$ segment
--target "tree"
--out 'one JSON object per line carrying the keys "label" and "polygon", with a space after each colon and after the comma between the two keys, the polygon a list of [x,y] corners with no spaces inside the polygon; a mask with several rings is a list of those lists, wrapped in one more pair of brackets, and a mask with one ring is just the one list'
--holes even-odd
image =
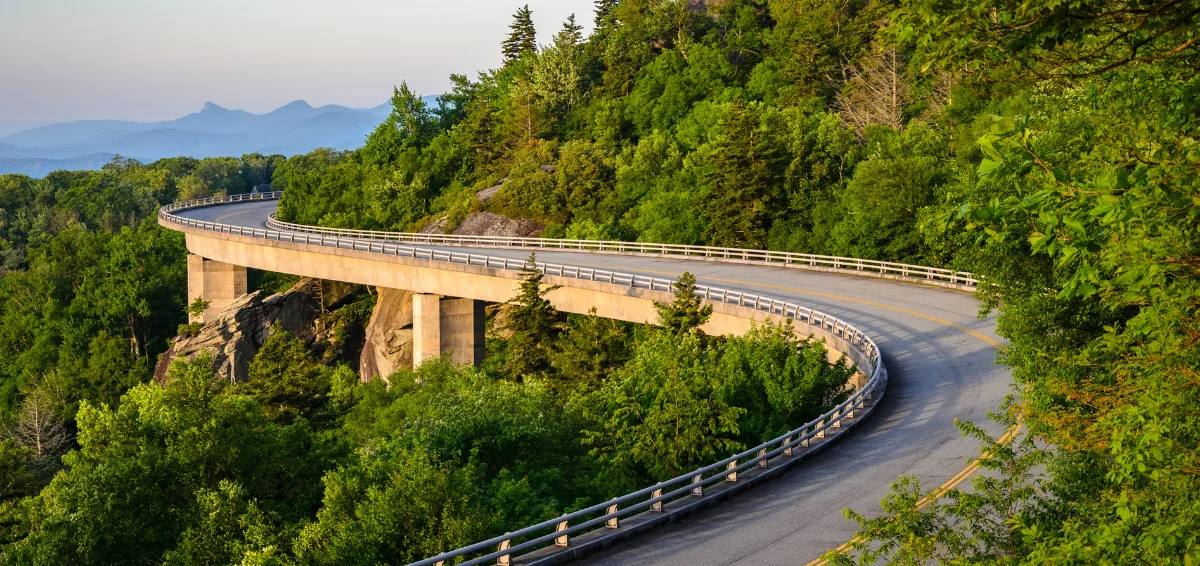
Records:
{"label": "tree", "polygon": [[390,164],[407,151],[420,150],[437,134],[437,121],[422,99],[407,86],[406,82],[402,82],[400,86],[395,88],[391,99],[392,109],[387,119],[371,133],[361,151],[366,161],[379,165]]}
{"label": "tree", "polygon": [[774,438],[815,418],[831,407],[845,400],[854,391],[846,386],[857,369],[844,357],[834,364],[828,363],[826,347],[822,342],[797,336],[791,323],[775,324],[768,321],[741,336],[729,337],[720,344],[719,370],[724,398],[735,406],[751,409],[744,414],[739,422],[739,429],[746,443],[755,444]]}
{"label": "tree", "polygon": [[644,470],[655,480],[665,480],[738,449],[738,421],[745,409],[728,405],[719,393],[720,385],[713,368],[713,351],[704,347],[697,333],[673,334],[669,332],[656,332],[638,347],[629,363],[616,372],[593,397],[588,398],[588,416],[596,423],[583,431],[583,443],[593,447],[591,453],[607,463],[621,469]]}
{"label": "tree", "polygon": [[531,254],[520,270],[522,280],[518,293],[507,303],[503,315],[503,331],[510,333],[508,358],[505,368],[506,374],[511,378],[519,381],[528,376],[544,375],[550,367],[550,360],[553,344],[559,332],[559,313],[545,296],[559,286],[543,287],[544,273],[538,269],[536,254]]}
{"label": "tree", "polygon": [[190,321],[199,319],[212,303],[201,296],[197,296],[187,307],[187,313]]}
{"label": "tree", "polygon": [[598,387],[611,372],[625,363],[631,354],[630,349],[633,341],[631,325],[597,316],[594,307],[587,315],[579,316],[573,315],[556,342],[556,347],[551,361],[563,389],[569,392],[590,391]]}
{"label": "tree", "polygon": [[855,129],[861,137],[866,127],[878,124],[898,130],[902,127],[905,117],[905,110],[912,102],[910,89],[905,78],[904,64],[895,47],[886,47],[868,55],[858,67],[849,67],[848,72],[850,77],[843,91],[837,95],[835,105],[843,121]]}
{"label": "tree", "polygon": [[17,421],[9,434],[18,444],[30,450],[34,459],[42,462],[55,461],[69,447],[70,437],[54,408],[54,400],[48,392],[39,387],[28,394],[17,417]]}
{"label": "tree", "polygon": [[177,181],[178,192],[178,200],[183,201],[210,197],[214,196],[211,188],[199,176],[193,175],[188,175]]}
{"label": "tree", "polygon": [[[303,420],[286,426],[271,422],[252,398],[231,394],[212,370],[212,356],[202,355],[191,362],[172,363],[166,383],[141,385],[128,392],[118,408],[82,404],[77,417],[79,448],[64,457],[64,468],[26,508],[29,536],[4,549],[11,556],[35,556],[44,563],[125,565],[155,563],[196,555],[192,551],[229,551],[209,547],[205,541],[245,540],[236,547],[260,551],[257,541],[270,542],[275,528],[259,530],[264,524],[254,519],[249,502],[269,512],[271,523],[282,524],[281,531],[299,528],[299,523],[315,514],[321,499],[320,479],[343,450],[334,442],[321,442]],[[247,520],[235,520],[228,514],[236,514]]]}
{"label": "tree", "polygon": [[1009,431],[1000,438],[993,437],[974,424],[956,421],[963,434],[980,442],[983,447],[982,456],[975,462],[990,473],[973,476],[971,491],[957,489],[924,491],[915,477],[905,476],[893,483],[890,492],[883,502],[884,516],[871,517],[849,510],[845,511],[847,518],[856,521],[862,531],[845,552],[831,551],[828,555],[832,564],[920,564],[933,563],[996,564],[1015,563],[1032,551],[1030,532],[1051,526],[1055,514],[1062,512],[1069,502],[1055,502],[1051,485],[1037,470],[1051,462],[1050,454],[1038,446],[1033,436],[1015,434],[1017,421],[1008,411],[991,415],[993,419],[1006,425]]}
{"label": "tree", "polygon": [[319,421],[328,416],[323,414],[331,388],[331,371],[315,362],[304,342],[283,330],[276,322],[270,329],[268,338],[249,365],[247,382],[233,384],[233,392],[249,395],[259,401],[268,417],[275,422],[289,423],[298,418]]}
{"label": "tree", "polygon": [[707,186],[708,194],[706,199],[709,224],[705,232],[705,239],[715,246],[759,248],[765,247],[772,220],[783,212],[785,205],[780,189],[779,150],[769,131],[761,126],[757,104],[747,105],[738,101],[724,105],[706,153],[707,161],[701,177]]}
{"label": "tree", "polygon": [[703,299],[696,294],[696,278],[689,272],[684,272],[673,285],[674,289],[675,300],[670,304],[656,303],[655,307],[659,315],[659,324],[670,333],[674,335],[686,334],[700,331],[699,327],[706,323],[712,314],[713,308],[711,304],[706,304]]}
{"label": "tree", "polygon": [[510,27],[510,35],[502,44],[504,59],[506,64],[514,62],[518,60],[527,53],[537,53],[536,32],[532,19],[532,12],[526,4],[513,15],[514,20]]}
{"label": "tree", "polygon": [[595,0],[594,19],[596,29],[599,30],[605,28],[611,27],[613,23],[611,20],[613,15],[613,11],[620,2],[620,0]]}
{"label": "tree", "polygon": [[561,115],[576,104],[582,77],[580,61],[582,53],[582,27],[575,23],[575,17],[573,13],[564,24],[563,28],[555,37],[553,44],[544,49],[534,62],[531,75],[532,88],[550,108],[556,109]]}

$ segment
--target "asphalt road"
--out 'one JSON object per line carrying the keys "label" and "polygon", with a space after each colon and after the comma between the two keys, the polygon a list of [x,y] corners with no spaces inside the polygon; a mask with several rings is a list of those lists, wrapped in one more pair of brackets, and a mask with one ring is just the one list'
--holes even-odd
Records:
{"label": "asphalt road", "polygon": [[[674,259],[547,251],[537,253],[540,261],[667,277],[690,271],[703,283],[788,300],[833,314],[870,334],[882,351],[890,380],[886,395],[874,416],[841,442],[779,478],[700,513],[586,559],[580,564],[611,565],[640,564],[693,566],[742,565],[804,565],[852,538],[856,527],[842,517],[845,506],[869,514],[882,513],[878,504],[898,475],[914,475],[929,489],[955,478],[979,452],[976,443],[962,437],[953,420],[973,420],[995,434],[1001,431],[986,418],[986,411],[997,407],[1009,390],[1009,370],[995,364],[995,319],[977,319],[978,303],[970,294],[927,286],[870,278],[761,266]],[[182,211],[180,216],[264,229],[267,215],[275,211],[275,201],[258,201]],[[523,250],[487,249],[486,254],[500,257],[527,258]]]}

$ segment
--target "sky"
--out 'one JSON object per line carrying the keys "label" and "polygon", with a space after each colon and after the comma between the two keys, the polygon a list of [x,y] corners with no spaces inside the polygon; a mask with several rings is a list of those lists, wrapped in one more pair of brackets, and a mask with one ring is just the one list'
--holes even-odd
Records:
{"label": "sky", "polygon": [[590,32],[594,0],[211,0],[0,0],[0,123],[33,123],[84,119],[167,120],[197,111],[207,102],[261,114],[300,98],[315,106],[337,104],[354,107],[374,107],[390,98],[393,86],[405,81],[420,94],[438,94],[448,90],[450,73],[471,75],[501,65],[500,45],[517,8],[527,3],[533,12],[539,43],[548,43],[570,13]]}

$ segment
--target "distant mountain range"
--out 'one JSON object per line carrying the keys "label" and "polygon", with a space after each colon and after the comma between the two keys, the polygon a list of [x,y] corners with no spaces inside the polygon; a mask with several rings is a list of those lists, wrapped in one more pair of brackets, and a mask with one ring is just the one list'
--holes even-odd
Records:
{"label": "distant mountain range", "polygon": [[[331,105],[313,107],[303,100],[297,100],[264,115],[228,109],[209,102],[199,111],[174,120],[158,122],[140,122],[113,120],[88,120],[44,125],[0,137],[0,173],[24,173],[37,178],[57,169],[97,169],[117,154],[149,162],[163,157],[186,156],[196,157],[235,156],[255,152],[290,156],[321,147],[352,149],[362,146],[366,136],[390,113],[390,102],[368,109]],[[435,96],[425,97],[427,104],[436,105]]]}

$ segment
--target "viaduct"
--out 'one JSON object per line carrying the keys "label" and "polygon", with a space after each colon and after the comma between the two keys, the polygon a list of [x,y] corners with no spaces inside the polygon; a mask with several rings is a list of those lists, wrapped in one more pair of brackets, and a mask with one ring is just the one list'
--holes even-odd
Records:
{"label": "viaduct", "polygon": [[[848,541],[856,529],[841,516],[845,507],[876,514],[891,482],[901,475],[916,475],[927,488],[959,485],[974,472],[978,447],[960,435],[952,421],[965,418],[988,428],[986,411],[997,406],[1008,391],[1008,371],[995,364],[995,320],[978,317],[969,274],[916,266],[798,254],[650,244],[448,236],[337,230],[287,224],[274,218],[278,192],[177,203],[161,209],[158,222],[187,236],[189,297],[211,301],[200,321],[221,311],[247,291],[247,268],[414,291],[414,364],[449,352],[456,363],[482,362],[484,303],[508,301],[516,294],[526,257],[535,250],[547,283],[561,287],[547,295],[557,309],[640,323],[657,320],[654,303],[671,301],[671,281],[686,270],[696,275],[702,296],[714,304],[714,316],[702,330],[711,334],[737,334],[764,320],[791,320],[799,332],[825,340],[832,358],[848,356],[860,370],[858,393],[842,406],[789,435],[685,476],[561,518],[415,564],[450,564],[458,556],[469,558],[464,564],[552,564],[587,555],[584,563],[714,565],[739,564],[819,564],[821,554]],[[683,515],[721,501],[720,505],[681,521]]]}

